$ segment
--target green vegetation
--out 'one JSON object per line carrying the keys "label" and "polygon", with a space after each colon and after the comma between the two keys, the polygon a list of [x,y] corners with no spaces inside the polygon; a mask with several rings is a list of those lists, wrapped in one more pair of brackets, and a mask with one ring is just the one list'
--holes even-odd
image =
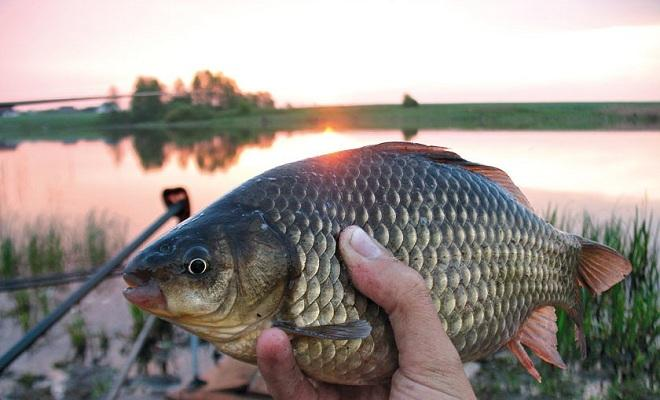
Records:
{"label": "green vegetation", "polygon": [[271,94],[264,91],[250,93],[242,91],[235,80],[219,72],[206,70],[195,73],[188,89],[181,79],[177,79],[168,93],[164,85],[154,77],[137,77],[129,111],[116,111],[116,89],[111,88],[105,114],[97,114],[91,111],[58,110],[31,113],[9,118],[0,118],[0,142],[10,140],[83,138],[95,131],[101,136],[103,130],[120,130],[140,128],[157,128],[206,127],[225,130],[274,130],[323,129],[330,127],[337,129],[395,129],[410,132],[421,129],[589,130],[610,129],[660,129],[660,103],[543,103],[419,104],[410,94],[404,94],[401,105],[340,106],[276,109]]}
{"label": "green vegetation", "polygon": [[[19,228],[14,229],[9,218],[0,217],[0,278],[6,279],[54,274],[77,269],[89,269],[99,265],[123,245],[125,227],[107,215],[90,212],[85,218],[84,228],[80,230],[74,226],[65,224],[59,221],[38,219]],[[53,293],[52,289],[40,288],[10,292],[15,304],[13,310],[8,310],[8,316],[15,318],[25,332],[50,310],[50,301]]]}
{"label": "green vegetation", "polygon": [[88,332],[85,321],[80,313],[77,313],[72,319],[72,321],[68,324],[67,329],[69,336],[71,345],[74,351],[74,361],[84,362],[88,343]]}
{"label": "green vegetation", "polygon": [[53,139],[62,140],[74,140],[88,138],[98,138],[99,134],[98,127],[101,126],[102,118],[95,113],[78,111],[79,112],[69,112],[46,111],[42,112],[32,112],[22,114],[16,117],[6,118],[0,118],[0,141],[8,140],[12,141]]}
{"label": "green vegetation", "polygon": [[[618,250],[630,260],[633,266],[632,272],[622,284],[617,285],[600,296],[591,296],[583,289],[585,310],[584,329],[589,349],[586,359],[582,360],[576,345],[573,326],[563,311],[558,313],[558,338],[559,352],[570,367],[563,371],[536,360],[536,365],[543,378],[543,383],[539,385],[532,379],[513,357],[508,357],[506,353],[497,355],[486,360],[473,383],[479,398],[555,398],[582,399],[588,387],[596,392],[592,396],[615,399],[626,398],[645,399],[658,398],[660,391],[657,372],[660,368],[658,347],[660,343],[660,306],[657,294],[660,284],[658,265],[660,254],[657,225],[653,225],[653,219],[638,216],[631,221],[624,221],[614,217],[609,221],[598,223],[585,213],[579,232],[582,236],[604,243]],[[560,218],[555,210],[549,213],[547,219],[563,230],[576,231],[567,216]]]}
{"label": "green vegetation", "polygon": [[405,94],[402,103],[403,107],[417,107],[419,104],[413,97],[408,94]]}
{"label": "green vegetation", "polygon": [[[174,345],[173,340],[174,332],[173,325],[161,319],[157,319],[149,333],[137,357],[138,368],[141,374],[147,374],[147,367],[150,362],[157,361],[163,375],[167,375],[167,362],[170,352]],[[146,314],[132,303],[128,305],[132,321],[132,332],[128,344],[132,344],[135,340],[142,330],[146,322]]]}
{"label": "green vegetation", "polygon": [[131,100],[131,120],[135,122],[158,120],[162,118],[165,108],[160,96],[151,96],[148,94],[160,93],[163,88],[156,78],[148,77],[139,77],[136,82],[134,94]]}
{"label": "green vegetation", "polygon": [[123,245],[126,226],[122,223],[106,214],[90,211],[83,219],[82,224],[67,223],[62,221],[40,217],[19,227],[10,218],[0,215],[0,272],[4,278],[24,277],[50,273],[57,273],[78,268],[88,268],[97,266]]}
{"label": "green vegetation", "polygon": [[187,121],[202,121],[212,119],[214,114],[212,110],[206,107],[198,106],[197,107],[190,104],[174,104],[167,112],[164,117],[164,121],[167,123],[175,123]]}
{"label": "green vegetation", "polygon": [[275,109],[251,107],[239,102],[236,109],[223,109],[208,107],[184,106],[180,103],[173,103],[162,119],[148,122],[133,123],[120,113],[113,119],[107,116],[79,112],[60,114],[54,112],[25,114],[14,118],[0,118],[0,140],[60,139],[94,137],[102,137],[104,130],[144,128],[209,128],[219,130],[281,130],[322,129],[329,127],[336,129],[395,129],[400,130],[431,129],[550,130],[561,130],[660,129],[660,103],[578,103],[424,104],[414,107],[404,107],[400,105],[374,105]]}
{"label": "green vegetation", "polygon": [[157,79],[149,77],[139,77],[136,82],[135,89],[131,102],[131,109],[127,112],[115,113],[107,120],[121,122],[129,121],[136,123],[151,121],[164,121],[168,123],[174,123],[182,121],[198,121],[210,119],[218,115],[213,112],[232,110],[239,115],[249,115],[253,109],[270,109],[274,107],[274,103],[270,94],[266,92],[246,93],[242,92],[235,81],[221,72],[212,73],[206,70],[197,72],[192,81],[189,92],[180,79],[175,82],[173,94],[169,96],[152,95],[156,93],[164,93],[164,87]]}

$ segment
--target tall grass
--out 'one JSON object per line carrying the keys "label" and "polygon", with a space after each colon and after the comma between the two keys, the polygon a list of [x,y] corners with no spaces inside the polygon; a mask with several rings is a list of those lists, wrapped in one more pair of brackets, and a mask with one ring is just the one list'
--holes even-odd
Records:
{"label": "tall grass", "polygon": [[0,225],[7,228],[0,230],[0,274],[6,278],[31,276],[96,267],[106,260],[110,254],[122,247],[125,239],[126,225],[117,219],[92,210],[84,218],[82,224],[77,221],[70,223],[59,220],[40,217],[33,221],[24,223],[20,228],[15,228],[16,222],[11,223],[0,215]]}
{"label": "tall grass", "polygon": [[[603,243],[617,250],[628,258],[632,265],[632,273],[621,283],[599,296],[594,296],[583,288],[584,318],[584,331],[588,345],[587,357],[582,360],[575,344],[573,327],[565,312],[560,311],[558,317],[558,339],[559,351],[565,359],[589,371],[597,371],[612,384],[610,390],[615,398],[627,394],[657,393],[660,389],[657,375],[660,368],[658,348],[660,341],[660,305],[658,294],[660,288],[658,234],[658,227],[651,216],[643,216],[638,212],[632,221],[626,222],[614,217],[604,222],[597,222],[586,213],[583,218],[580,236]],[[567,223],[559,221],[556,213],[549,215],[549,221],[562,229]]]}
{"label": "tall grass", "polygon": [[[53,274],[79,269],[91,269],[101,264],[111,254],[115,252],[124,244],[125,224],[120,223],[117,219],[92,211],[84,219],[84,224],[73,224],[53,219],[38,218],[17,228],[17,222],[0,215],[0,278],[5,279]],[[17,319],[23,330],[27,330],[49,311],[54,288],[15,291],[10,294],[14,301],[14,308],[7,313]]]}

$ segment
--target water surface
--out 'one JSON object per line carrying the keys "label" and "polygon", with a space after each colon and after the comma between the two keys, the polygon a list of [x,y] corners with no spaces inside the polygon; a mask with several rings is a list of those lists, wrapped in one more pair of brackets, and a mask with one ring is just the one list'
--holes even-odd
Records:
{"label": "water surface", "polygon": [[[78,219],[91,209],[105,210],[128,222],[129,236],[138,232],[163,210],[158,194],[164,187],[183,186],[189,191],[194,211],[198,211],[247,179],[277,165],[334,151],[387,141],[404,140],[402,131],[333,131],[329,129],[323,132],[280,132],[259,134],[251,133],[217,136],[210,132],[152,132],[120,137],[70,143],[42,141],[18,143],[15,148],[0,151],[0,213],[21,220],[43,215]],[[578,214],[585,210],[602,217],[612,214],[627,216],[634,214],[636,206],[645,204],[650,211],[660,212],[660,132],[548,132],[422,131],[412,138],[415,142],[445,146],[469,160],[498,167],[506,171],[528,196],[536,210],[545,210],[550,205]]]}

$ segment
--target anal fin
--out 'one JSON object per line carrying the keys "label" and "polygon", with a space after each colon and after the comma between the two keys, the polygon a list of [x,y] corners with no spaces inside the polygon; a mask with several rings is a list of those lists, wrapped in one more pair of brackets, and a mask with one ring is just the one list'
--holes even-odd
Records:
{"label": "anal fin", "polygon": [[530,375],[540,383],[541,379],[540,373],[536,369],[532,361],[529,357],[526,351],[522,346],[520,341],[516,339],[513,339],[507,343],[507,347],[518,360],[521,364],[528,372]]}
{"label": "anal fin", "polygon": [[544,361],[563,369],[567,368],[557,350],[557,340],[556,336],[557,332],[556,317],[554,307],[550,306],[544,306],[533,311],[531,315],[527,318],[517,333],[507,344],[507,346],[525,368],[537,381],[541,382],[541,376],[534,366],[522,345],[524,345],[540,358]]}

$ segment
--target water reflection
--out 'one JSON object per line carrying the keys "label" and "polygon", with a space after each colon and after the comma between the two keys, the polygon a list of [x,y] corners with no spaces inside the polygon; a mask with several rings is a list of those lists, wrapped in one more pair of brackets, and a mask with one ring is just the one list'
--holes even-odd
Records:
{"label": "water reflection", "polygon": [[60,142],[21,142],[14,148],[0,152],[0,212],[17,216],[52,215],[69,216],[84,215],[89,209],[107,210],[129,221],[129,235],[135,233],[159,213],[158,194],[164,187],[182,185],[190,190],[194,210],[198,210],[254,175],[281,164],[334,151],[387,141],[412,139],[417,142],[449,147],[467,159],[497,166],[507,171],[528,196],[537,210],[545,210],[549,202],[577,213],[585,208],[605,216],[612,212],[634,214],[634,207],[645,199],[650,209],[660,211],[660,181],[657,176],[660,165],[656,152],[660,145],[660,132],[508,132],[396,130],[335,132],[331,129],[316,131],[277,132],[264,130],[233,130],[188,129],[116,132],[99,133],[99,140],[84,140],[67,144]]}
{"label": "water reflection", "polygon": [[154,169],[162,167],[165,159],[164,151],[164,147],[168,140],[166,133],[161,131],[147,131],[145,132],[138,132],[133,141],[133,145],[144,169]]}
{"label": "water reflection", "polygon": [[418,129],[414,128],[410,128],[408,129],[404,129],[402,130],[403,138],[406,140],[412,140],[418,133]]}
{"label": "water reflection", "polygon": [[[143,130],[127,132],[122,137],[133,137],[133,146],[142,166],[146,170],[160,169],[171,158],[176,158],[180,167],[185,167],[190,159],[194,161],[201,171],[211,173],[217,170],[223,170],[236,164],[243,148],[247,146],[267,147],[271,145],[276,133],[275,131],[253,131],[244,129],[233,131],[220,131],[192,129],[180,129],[178,130]],[[115,135],[107,142],[118,144],[121,138]]]}

